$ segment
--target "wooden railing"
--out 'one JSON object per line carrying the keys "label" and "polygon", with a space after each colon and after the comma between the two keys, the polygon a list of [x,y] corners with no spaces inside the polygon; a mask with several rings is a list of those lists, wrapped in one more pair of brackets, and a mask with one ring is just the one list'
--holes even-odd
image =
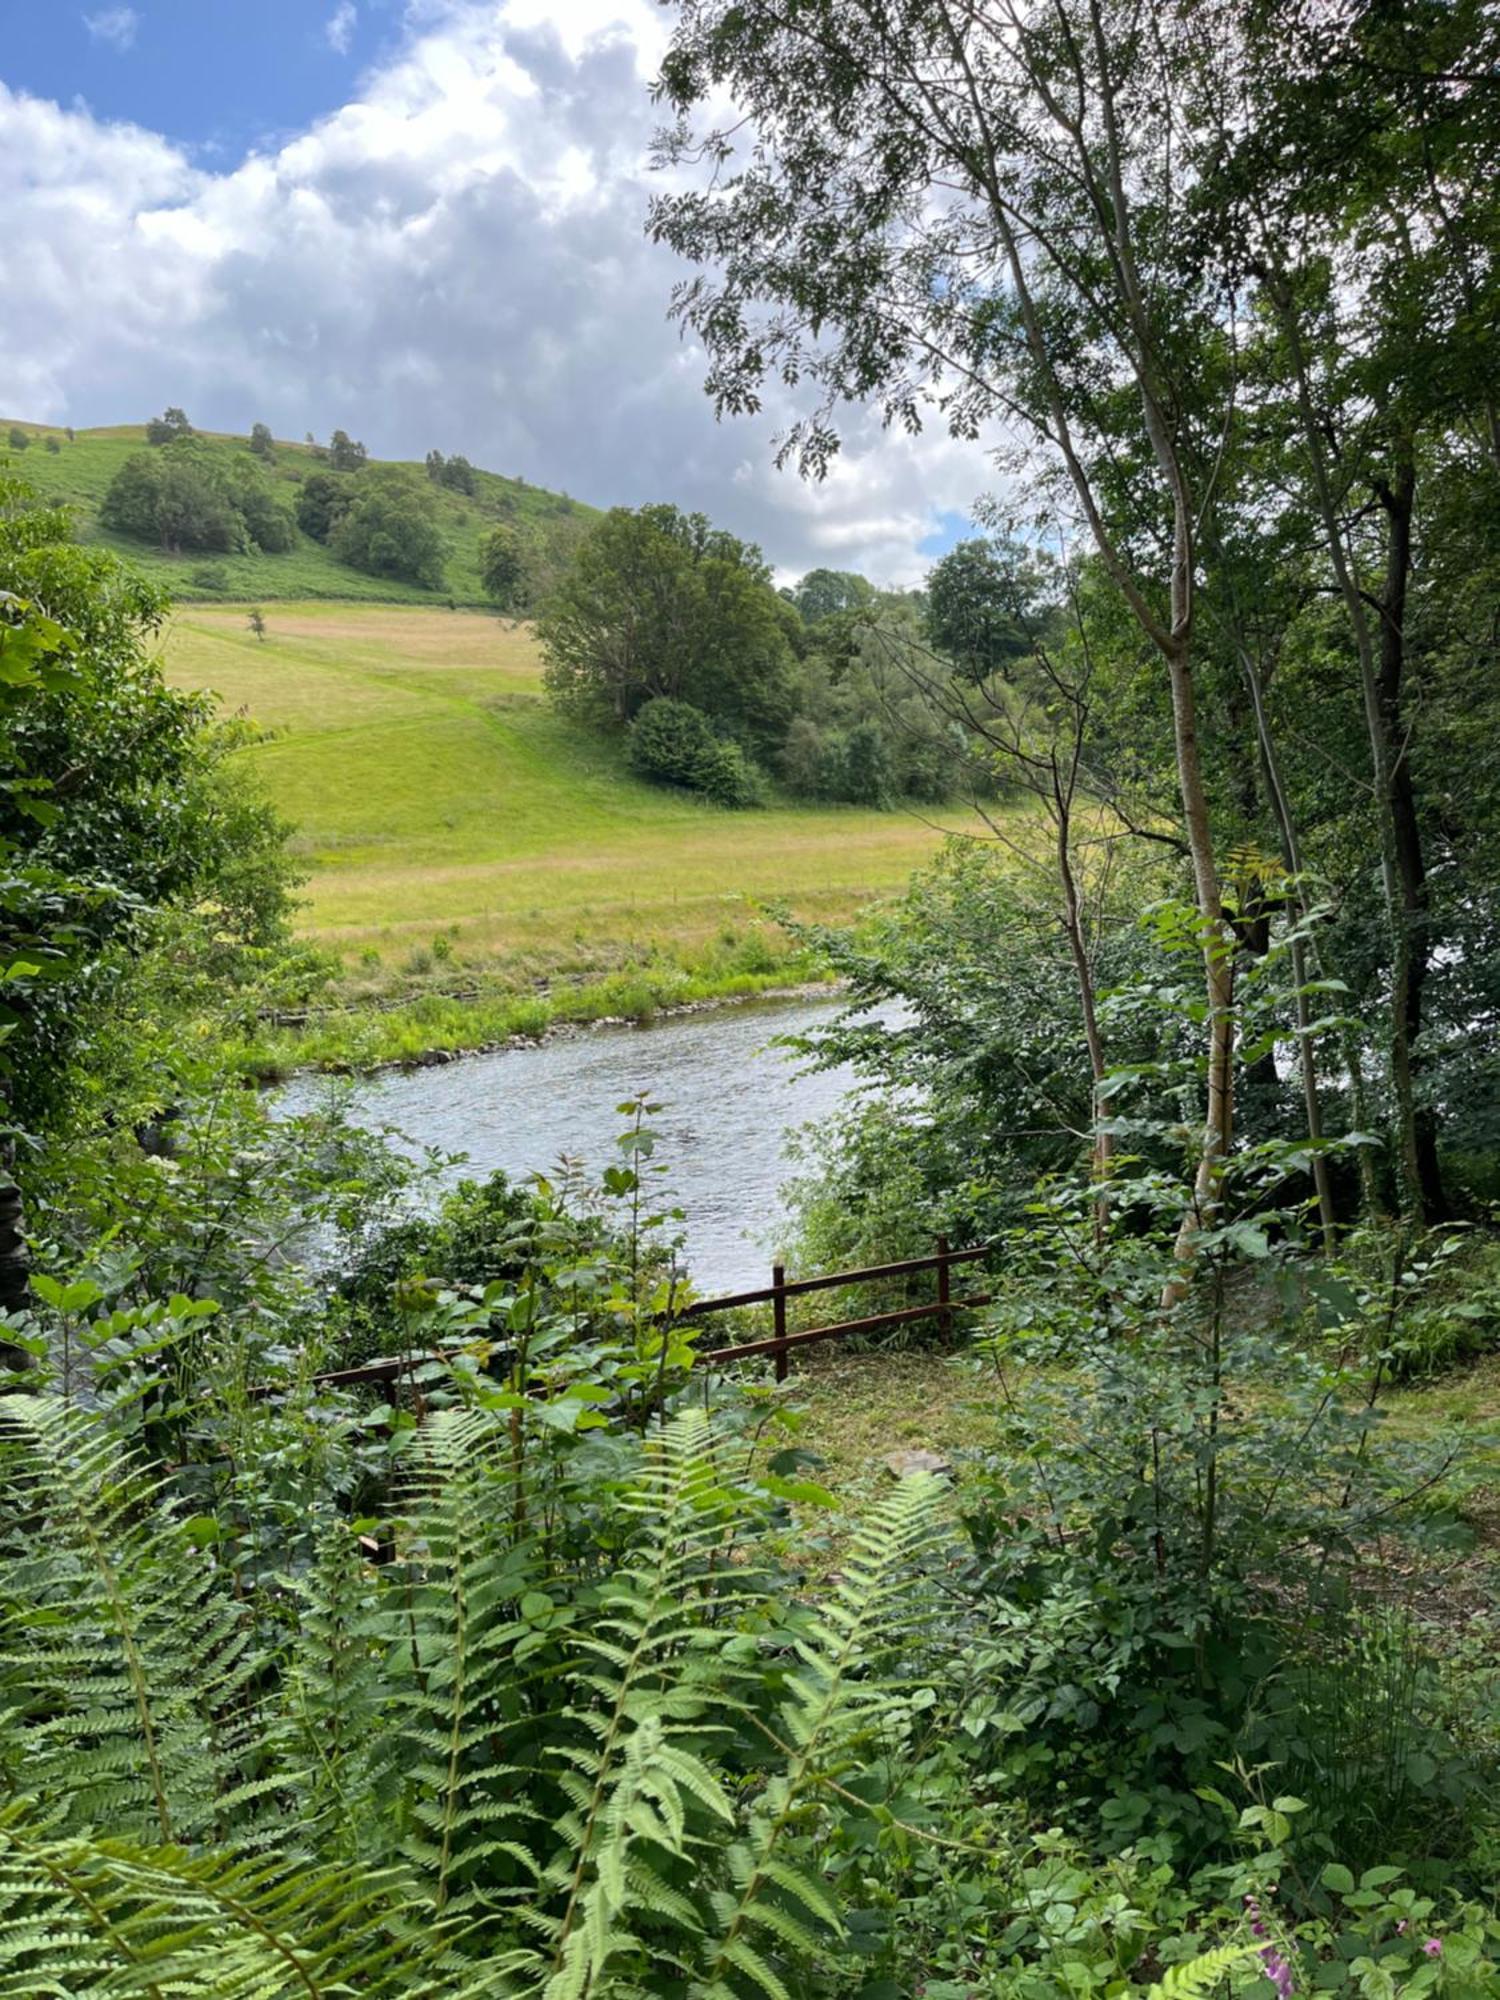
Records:
{"label": "wooden railing", "polygon": [[[773,1308],[773,1335],[702,1352],[699,1361],[711,1364],[764,1355],[774,1356],[776,1380],[785,1380],[788,1368],[787,1355],[792,1348],[941,1317],[946,1331],[951,1331],[954,1313],[990,1304],[989,1292],[952,1297],[951,1272],[954,1266],[978,1262],[990,1254],[988,1245],[953,1251],[945,1238],[938,1238],[935,1255],[803,1279],[787,1280],[782,1264],[774,1265],[770,1287],[693,1302],[678,1317],[684,1319],[700,1318],[740,1307],[769,1302]],[[820,1291],[852,1286],[931,1271],[936,1272],[938,1296],[935,1301],[788,1333],[786,1300]]]}
{"label": "wooden railing", "polygon": [[[990,1304],[992,1295],[986,1291],[953,1296],[951,1281],[952,1268],[982,1261],[991,1253],[989,1244],[954,1251],[941,1236],[934,1255],[788,1281],[782,1264],[774,1264],[770,1286],[694,1301],[669,1316],[674,1323],[702,1319],[734,1309],[769,1303],[772,1307],[773,1334],[698,1352],[698,1364],[718,1364],[765,1355],[773,1356],[777,1381],[786,1380],[790,1350],[833,1339],[898,1327],[938,1318],[950,1332],[956,1314]],[[930,1302],[789,1332],[787,1328],[787,1300],[819,1292],[930,1272],[937,1273],[937,1298]],[[440,1353],[383,1357],[355,1367],[322,1373],[312,1379],[324,1387],[382,1386],[393,1401],[400,1381],[429,1361],[447,1358]],[[251,1391],[257,1396],[273,1392],[268,1384]]]}

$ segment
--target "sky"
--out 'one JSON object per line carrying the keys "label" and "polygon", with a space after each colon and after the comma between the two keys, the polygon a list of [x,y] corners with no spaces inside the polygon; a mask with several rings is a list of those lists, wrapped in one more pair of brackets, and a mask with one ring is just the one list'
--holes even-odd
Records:
{"label": "sky", "polygon": [[670,15],[646,0],[0,0],[0,211],[6,216],[7,302],[0,320],[0,418],[90,425],[135,421],[176,403],[202,428],[245,432],[257,420],[285,438],[346,428],[380,457],[419,457],[433,447],[603,506],[672,499],[759,543],[784,577],[821,563],[908,585],[965,532],[974,502],[993,481],[983,453],[931,429],[917,439],[885,433],[871,414],[852,412],[835,472],[820,486],[773,467],[773,438],[793,411],[771,399],[761,416],[717,422],[702,388],[703,357],[666,317],[670,291],[687,267],[643,235],[654,112],[648,92]]}

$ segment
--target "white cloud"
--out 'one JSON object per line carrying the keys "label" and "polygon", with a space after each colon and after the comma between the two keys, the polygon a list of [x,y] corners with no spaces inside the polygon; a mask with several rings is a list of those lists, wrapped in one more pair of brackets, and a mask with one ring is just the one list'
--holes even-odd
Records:
{"label": "white cloud", "polygon": [[934,432],[912,441],[857,413],[831,478],[819,488],[773,470],[771,438],[792,412],[783,402],[756,419],[716,424],[702,389],[703,359],[665,319],[668,296],[683,267],[643,236],[653,111],[645,86],[665,37],[661,11],[646,0],[412,0],[409,45],[342,107],[284,146],[211,174],[157,135],[0,90],[0,200],[13,253],[28,269],[28,313],[0,319],[0,414],[83,424],[122,421],[174,402],[205,426],[243,431],[259,419],[286,437],[344,426],[383,456],[419,457],[433,446],[605,505],[672,498],[759,542],[784,573],[825,562],[906,583],[927,567],[916,545],[992,482],[983,454]]}
{"label": "white cloud", "polygon": [[136,10],[128,6],[113,6],[81,17],[92,40],[108,45],[122,54],[134,45],[141,18]]}
{"label": "white cloud", "polygon": [[357,22],[357,10],[354,0],[342,0],[325,24],[325,36],[329,45],[339,54],[347,54],[352,44],[353,35]]}

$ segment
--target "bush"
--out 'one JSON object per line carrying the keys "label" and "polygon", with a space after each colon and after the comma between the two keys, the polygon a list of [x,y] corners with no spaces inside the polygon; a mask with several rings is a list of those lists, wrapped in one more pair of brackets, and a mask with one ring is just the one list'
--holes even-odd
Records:
{"label": "bush", "polygon": [[690,704],[663,697],[647,702],[636,715],[630,734],[630,755],[633,768],[649,780],[699,792],[728,807],[743,807],[759,803],[760,791],[757,774],[738,745],[716,736],[708,717]]}
{"label": "bush", "polygon": [[196,567],[189,575],[189,583],[193,588],[217,593],[227,591],[231,585],[230,574],[223,564],[206,564]]}
{"label": "bush", "polygon": [[28,434],[18,426],[12,425],[9,430],[7,442],[11,450],[19,452],[29,448],[31,440]]}

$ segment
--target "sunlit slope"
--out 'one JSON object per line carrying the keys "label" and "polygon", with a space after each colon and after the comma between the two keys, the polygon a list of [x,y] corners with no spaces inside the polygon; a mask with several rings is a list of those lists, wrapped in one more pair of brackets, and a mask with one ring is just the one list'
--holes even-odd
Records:
{"label": "sunlit slope", "polygon": [[[110,547],[182,598],[267,601],[326,598],[363,602],[445,604],[448,598],[473,605],[485,601],[477,563],[480,543],[497,521],[543,530],[566,514],[591,515],[593,510],[566,497],[500,474],[476,470],[473,496],[423,482],[445,545],[444,584],[436,592],[397,580],[367,576],[336,561],[326,548],[300,532],[290,551],[236,555],[197,551],[173,556],[147,543],[103,530],[97,516],[111,482],[126,458],[147,448],[143,424],[76,431],[71,442],[60,428],[23,422],[15,426],[32,441],[23,452],[10,451],[6,442],[13,420],[0,417],[0,458],[45,496],[71,505],[80,538]],[[299,479],[321,467],[310,446],[279,440],[264,469],[287,501],[294,500]],[[198,433],[207,450],[243,452],[247,439],[225,434]],[[225,582],[221,593],[203,588],[204,571],[223,571]]]}
{"label": "sunlit slope", "polygon": [[256,640],[241,611],[184,608],[168,636],[168,667],[178,683],[213,686],[227,711],[242,713],[264,733],[247,754],[280,808],[296,825],[295,847],[310,871],[305,922],[310,933],[342,954],[352,976],[377,953],[387,974],[434,943],[460,961],[537,980],[698,950],[754,923],[754,903],[783,899],[802,915],[833,919],[900,885],[939,841],[936,829],[906,814],[786,808],[733,814],[635,780],[612,744],[557,719],[542,697],[538,653],[529,630],[477,613],[297,605],[269,608],[267,639]]}

